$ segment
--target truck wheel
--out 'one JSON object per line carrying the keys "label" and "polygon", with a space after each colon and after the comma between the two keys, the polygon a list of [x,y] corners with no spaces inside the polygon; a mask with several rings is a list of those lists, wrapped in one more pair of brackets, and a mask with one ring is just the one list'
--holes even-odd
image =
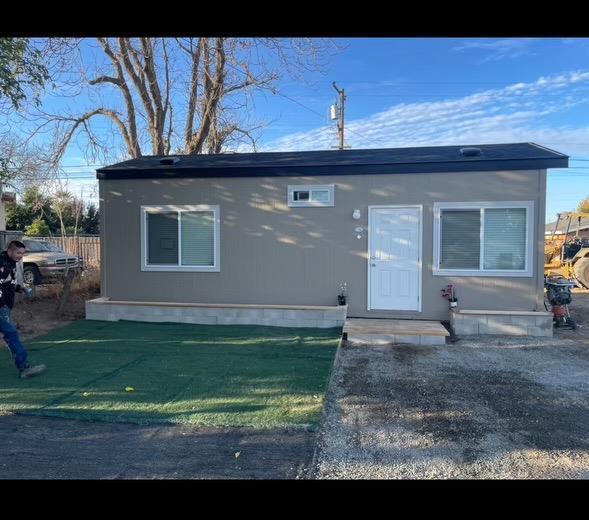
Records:
{"label": "truck wheel", "polygon": [[589,258],[585,257],[580,259],[575,263],[573,268],[575,277],[584,287],[589,289]]}
{"label": "truck wheel", "polygon": [[36,266],[26,266],[23,270],[23,275],[24,283],[28,285],[39,285],[41,282],[41,276],[39,271]]}

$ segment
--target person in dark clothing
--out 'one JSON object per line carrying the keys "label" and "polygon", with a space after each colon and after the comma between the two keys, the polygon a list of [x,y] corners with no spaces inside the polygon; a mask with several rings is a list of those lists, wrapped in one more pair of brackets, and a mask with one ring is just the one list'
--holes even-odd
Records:
{"label": "person in dark clothing", "polygon": [[30,366],[27,361],[28,355],[26,350],[20,339],[19,333],[11,320],[11,311],[14,305],[15,296],[15,292],[20,292],[22,288],[17,284],[16,273],[16,263],[22,260],[25,250],[25,245],[19,241],[13,241],[9,243],[6,251],[0,253],[0,330],[14,359],[16,366],[20,373],[20,378],[28,378],[39,374],[45,371],[45,365]]}

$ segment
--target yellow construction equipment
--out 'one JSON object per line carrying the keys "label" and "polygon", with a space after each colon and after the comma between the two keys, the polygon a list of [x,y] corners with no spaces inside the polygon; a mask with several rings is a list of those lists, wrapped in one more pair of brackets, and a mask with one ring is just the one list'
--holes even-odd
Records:
{"label": "yellow construction equipment", "polygon": [[[552,278],[564,278],[568,280],[573,280],[589,289],[589,239],[582,239],[578,237],[581,219],[589,217],[589,213],[568,212],[558,214],[554,229],[550,235],[545,235],[545,261],[544,270],[545,276]],[[574,236],[569,237],[572,220],[577,220],[577,228]],[[558,225],[562,221],[566,227],[564,233],[557,236]]]}

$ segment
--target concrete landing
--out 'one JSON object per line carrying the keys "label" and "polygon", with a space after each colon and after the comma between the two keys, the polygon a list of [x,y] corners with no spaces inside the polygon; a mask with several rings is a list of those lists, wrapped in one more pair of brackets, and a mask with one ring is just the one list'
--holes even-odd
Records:
{"label": "concrete landing", "polygon": [[362,343],[380,345],[384,344],[405,343],[420,345],[440,345],[445,344],[445,338],[450,335],[446,329],[440,322],[434,321],[413,320],[381,319],[347,318],[343,328],[344,338],[353,343]]}

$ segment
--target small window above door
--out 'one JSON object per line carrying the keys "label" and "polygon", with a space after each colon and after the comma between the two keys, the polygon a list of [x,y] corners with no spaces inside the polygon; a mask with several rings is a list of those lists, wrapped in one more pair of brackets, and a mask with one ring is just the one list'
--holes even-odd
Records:
{"label": "small window above door", "polygon": [[329,185],[292,185],[288,186],[288,207],[334,207],[334,184]]}

